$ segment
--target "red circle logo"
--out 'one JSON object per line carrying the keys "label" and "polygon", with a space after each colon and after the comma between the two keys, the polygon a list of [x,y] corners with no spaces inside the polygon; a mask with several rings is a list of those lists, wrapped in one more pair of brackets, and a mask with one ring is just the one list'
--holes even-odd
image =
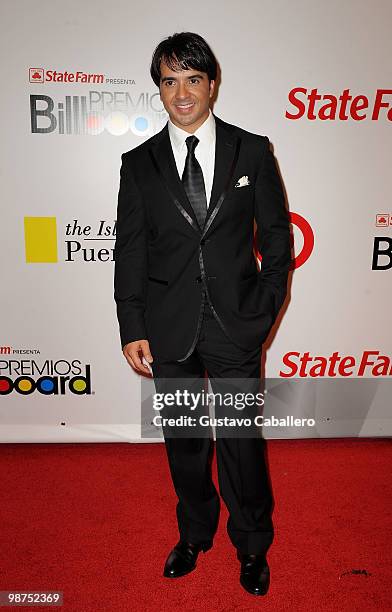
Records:
{"label": "red circle logo", "polygon": [[[293,212],[289,212],[289,219],[292,224],[298,227],[302,234],[303,238],[303,246],[300,252],[295,256],[290,269],[297,269],[303,265],[308,260],[312,253],[314,246],[314,233],[308,221],[304,217],[297,213]],[[257,249],[256,234],[255,236],[254,248],[257,258],[261,262],[262,260],[262,256]]]}

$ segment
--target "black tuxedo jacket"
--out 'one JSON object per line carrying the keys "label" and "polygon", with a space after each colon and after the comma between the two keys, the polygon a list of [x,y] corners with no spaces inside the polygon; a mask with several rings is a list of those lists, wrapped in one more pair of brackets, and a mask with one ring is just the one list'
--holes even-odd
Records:
{"label": "black tuxedo jacket", "polygon": [[[248,350],[261,345],[267,337],[286,295],[288,270],[291,260],[289,222],[281,183],[267,137],[253,134],[221,120],[214,115],[216,123],[215,167],[211,197],[204,229],[200,228],[177,171],[167,125],[158,133],[140,145],[122,155],[115,249],[114,296],[116,302],[122,346],[134,340],[148,339],[153,357],[160,359],[180,359],[186,354],[196,335],[203,289],[223,329],[236,345]],[[254,255],[254,219],[257,225],[256,247],[263,257],[259,273]]]}

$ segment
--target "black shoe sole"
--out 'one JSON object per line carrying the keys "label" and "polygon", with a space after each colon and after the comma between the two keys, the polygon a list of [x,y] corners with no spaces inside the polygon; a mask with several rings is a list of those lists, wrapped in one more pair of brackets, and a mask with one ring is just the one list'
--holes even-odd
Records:
{"label": "black shoe sole", "polygon": [[245,586],[241,580],[240,579],[240,583],[244,590],[253,595],[259,596],[263,596],[267,594],[268,592],[268,587],[265,592],[260,592],[254,591]]}
{"label": "black shoe sole", "polygon": [[190,573],[195,570],[197,566],[195,564],[195,566],[185,572],[173,575],[171,574],[167,574],[163,573],[163,577],[168,578],[177,578],[182,577],[189,574]]}

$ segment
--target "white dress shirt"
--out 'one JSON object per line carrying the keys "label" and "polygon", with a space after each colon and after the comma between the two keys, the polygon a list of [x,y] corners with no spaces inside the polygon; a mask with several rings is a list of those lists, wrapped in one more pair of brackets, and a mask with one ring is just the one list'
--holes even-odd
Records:
{"label": "white dress shirt", "polygon": [[[207,207],[208,208],[210,201],[214,173],[215,155],[216,130],[214,116],[209,108],[209,116],[199,128],[193,134],[200,140],[195,149],[195,156],[201,167],[205,184]],[[181,180],[184,169],[187,152],[187,147],[185,141],[191,134],[173,124],[169,117],[168,124],[169,136],[179,176]]]}

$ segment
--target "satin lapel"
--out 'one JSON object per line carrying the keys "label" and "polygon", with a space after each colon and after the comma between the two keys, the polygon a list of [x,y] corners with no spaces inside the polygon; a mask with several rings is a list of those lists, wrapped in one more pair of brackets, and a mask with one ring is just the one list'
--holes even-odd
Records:
{"label": "satin lapel", "polygon": [[214,175],[210,201],[207,212],[206,221],[203,230],[203,236],[205,235],[218,212],[224,200],[237,163],[241,143],[241,139],[235,135],[234,130],[230,130],[219,118],[215,117],[216,127],[216,139],[215,158]]}
{"label": "satin lapel", "polygon": [[150,155],[154,166],[161,180],[177,208],[183,216],[196,232],[201,233],[195,214],[186,194],[185,190],[178,174],[176,164],[171,145],[167,124],[161,132],[161,136],[154,145],[150,146]]}

